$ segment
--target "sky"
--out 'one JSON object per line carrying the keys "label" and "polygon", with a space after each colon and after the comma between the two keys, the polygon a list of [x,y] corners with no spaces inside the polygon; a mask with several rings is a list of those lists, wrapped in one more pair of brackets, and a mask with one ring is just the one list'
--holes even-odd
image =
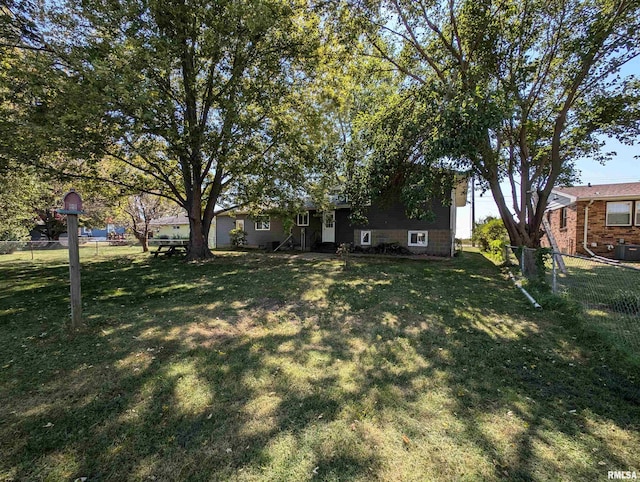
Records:
{"label": "sky", "polygon": [[[634,158],[640,155],[640,138],[635,146],[622,145],[616,139],[605,139],[606,144],[602,151],[616,153],[612,160],[603,165],[590,159],[584,159],[577,162],[577,168],[580,172],[580,182],[575,185],[585,185],[589,183],[593,185],[632,182],[640,182],[640,158]],[[480,191],[476,191],[476,223],[490,215],[499,217],[498,209],[490,192],[486,192],[480,196]],[[465,207],[457,208],[456,219],[456,238],[469,238],[471,234],[471,195],[469,191],[468,202]],[[636,58],[620,71],[623,76],[634,74],[640,78],[640,58]],[[507,196],[507,202],[511,203],[511,196]],[[507,187],[503,192],[508,193],[511,189]]]}
{"label": "sky", "polygon": [[[580,172],[580,181],[578,185],[585,185],[589,183],[593,185],[633,182],[640,182],[640,159],[633,158],[640,155],[640,145],[632,146],[622,145],[614,140],[608,140],[606,149],[616,152],[616,156],[604,165],[592,160],[586,159],[577,162],[577,167]],[[476,223],[490,215],[499,217],[498,209],[490,192],[482,194],[477,189],[476,194]],[[469,238],[471,230],[471,193],[469,193],[467,206],[457,209],[457,215],[456,237],[461,238]],[[511,201],[510,195],[507,201]]]}
{"label": "sky", "polygon": [[[606,146],[607,150],[615,151],[617,155],[604,165],[592,160],[586,159],[578,161],[577,166],[580,172],[580,181],[578,185],[585,185],[589,183],[593,185],[632,182],[640,182],[640,159],[633,158],[640,155],[640,145],[632,146],[622,145],[614,140],[608,140]],[[498,209],[490,192],[482,194],[477,189],[476,194],[476,223],[490,215],[499,217]],[[469,193],[467,206],[457,209],[457,215],[456,237],[461,238],[469,238],[471,230],[471,193]],[[510,195],[507,201],[511,201]]]}

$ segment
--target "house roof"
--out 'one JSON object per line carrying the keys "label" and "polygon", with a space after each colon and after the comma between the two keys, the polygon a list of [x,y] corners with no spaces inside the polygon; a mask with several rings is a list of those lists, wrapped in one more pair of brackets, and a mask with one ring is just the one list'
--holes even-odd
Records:
{"label": "house roof", "polygon": [[168,216],[152,220],[149,225],[159,226],[172,225],[189,225],[189,220],[187,216],[183,214],[180,214],[175,216]]}
{"label": "house roof", "polygon": [[632,183],[605,184],[569,187],[562,187],[554,188],[553,192],[559,195],[567,197],[573,202],[580,200],[602,199],[621,198],[640,198],[640,182]]}
{"label": "house roof", "polygon": [[574,201],[558,193],[560,195],[552,195],[546,207],[546,211],[551,211],[571,205]]}

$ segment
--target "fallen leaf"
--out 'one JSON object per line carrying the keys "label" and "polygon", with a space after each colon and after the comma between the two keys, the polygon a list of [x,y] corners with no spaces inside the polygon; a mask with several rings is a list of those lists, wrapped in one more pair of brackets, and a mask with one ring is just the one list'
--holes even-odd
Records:
{"label": "fallen leaf", "polygon": [[54,426],[54,424],[50,422],[47,423],[47,424],[42,427],[45,428],[49,428]]}
{"label": "fallen leaf", "polygon": [[404,444],[408,445],[410,444],[410,440],[407,436],[403,434],[402,437],[402,441],[403,439]]}

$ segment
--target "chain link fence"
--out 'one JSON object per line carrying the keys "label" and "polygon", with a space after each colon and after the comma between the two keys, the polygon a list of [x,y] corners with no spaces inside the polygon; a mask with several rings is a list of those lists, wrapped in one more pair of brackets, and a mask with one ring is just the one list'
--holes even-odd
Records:
{"label": "chain link fence", "polygon": [[[0,241],[0,256],[9,256],[13,259],[20,260],[47,261],[59,258],[62,260],[68,259],[68,245],[65,239],[53,241]],[[134,239],[94,240],[80,238],[79,243],[81,259],[100,257],[120,256],[142,251],[140,243]],[[151,244],[148,248],[152,249]]]}
{"label": "chain link fence", "polygon": [[584,314],[590,323],[625,351],[637,357],[640,353],[640,265],[626,264],[599,258],[590,258],[545,250],[546,255],[540,256],[540,251],[529,248],[507,246],[505,256],[507,264],[522,276],[531,265],[526,259],[539,260],[536,269],[540,270],[540,274],[551,288],[552,293],[578,303],[584,308]]}

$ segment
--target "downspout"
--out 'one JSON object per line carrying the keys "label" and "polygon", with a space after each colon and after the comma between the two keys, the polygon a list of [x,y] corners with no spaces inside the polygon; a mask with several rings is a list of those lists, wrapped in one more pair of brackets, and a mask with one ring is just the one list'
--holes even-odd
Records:
{"label": "downspout", "polygon": [[537,309],[541,309],[542,307],[525,289],[520,282],[516,280],[516,279],[511,272],[512,271],[509,271],[509,275],[513,282],[521,291],[533,306]]}
{"label": "downspout", "polygon": [[593,257],[604,262],[616,265],[620,263],[618,260],[613,260],[597,255],[592,251],[588,247],[587,238],[588,218],[588,214],[589,208],[595,200],[591,200],[585,208],[585,221],[583,242],[583,246],[586,251]]}
{"label": "downspout", "polygon": [[587,253],[591,255],[592,257],[596,257],[597,256],[594,252],[589,249],[587,240],[588,228],[588,220],[589,208],[594,202],[593,198],[585,208],[584,228],[583,241],[583,247]]}

